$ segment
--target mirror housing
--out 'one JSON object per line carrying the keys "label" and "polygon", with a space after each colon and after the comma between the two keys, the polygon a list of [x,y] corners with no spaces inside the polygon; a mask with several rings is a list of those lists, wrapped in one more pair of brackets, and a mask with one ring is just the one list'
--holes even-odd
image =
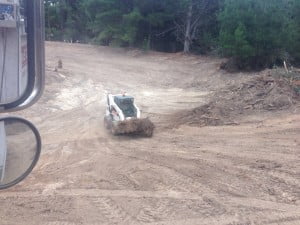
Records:
{"label": "mirror housing", "polygon": [[2,46],[2,54],[0,53],[0,112],[5,112],[18,111],[28,107],[35,103],[39,98],[43,92],[45,80],[45,64],[44,35],[44,1],[40,0],[0,0],[0,51]]}
{"label": "mirror housing", "polygon": [[36,165],[39,159],[41,151],[41,140],[40,135],[38,131],[33,124],[26,120],[20,118],[14,117],[9,117],[5,118],[1,118],[0,121],[0,190],[3,189],[9,188],[17,184],[23,180],[31,173],[33,169]]}

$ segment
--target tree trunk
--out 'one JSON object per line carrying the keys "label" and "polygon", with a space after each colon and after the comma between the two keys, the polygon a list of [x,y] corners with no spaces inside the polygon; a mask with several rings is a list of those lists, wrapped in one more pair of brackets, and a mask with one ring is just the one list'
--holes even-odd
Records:
{"label": "tree trunk", "polygon": [[190,3],[188,10],[186,25],[185,35],[184,44],[184,53],[188,53],[190,52],[191,38],[191,29],[192,17],[193,5],[193,1],[191,0]]}

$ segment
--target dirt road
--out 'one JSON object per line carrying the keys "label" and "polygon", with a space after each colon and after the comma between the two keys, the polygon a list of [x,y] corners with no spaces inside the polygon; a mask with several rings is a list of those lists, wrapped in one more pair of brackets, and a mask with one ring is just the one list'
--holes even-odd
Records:
{"label": "dirt road", "polygon": [[[240,74],[232,75],[219,71],[220,60],[205,57],[185,56],[175,54],[143,53],[136,51],[79,45],[77,44],[47,43],[47,84],[44,96],[33,108],[21,113],[24,117],[34,122],[40,130],[43,138],[43,153],[38,166],[27,180],[15,188],[0,193],[0,224],[36,224],[63,225],[130,224],[191,225],[204,224],[233,225],[268,224],[300,224],[300,115],[292,112],[248,116],[241,125],[197,128],[185,126],[174,129],[166,129],[166,116],[181,109],[192,108],[208,102],[210,94],[227,85],[249,79],[252,74]],[[135,96],[144,114],[151,117],[158,127],[153,138],[123,137],[113,137],[105,131],[103,124],[104,101],[105,91],[118,92],[126,91]],[[63,61],[63,69],[53,72],[59,58]]]}

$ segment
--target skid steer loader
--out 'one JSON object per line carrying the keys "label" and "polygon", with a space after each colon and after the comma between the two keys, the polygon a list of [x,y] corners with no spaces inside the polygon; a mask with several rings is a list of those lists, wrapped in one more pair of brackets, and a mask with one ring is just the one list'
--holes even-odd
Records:
{"label": "skid steer loader", "polygon": [[107,94],[107,102],[106,111],[104,119],[104,123],[106,128],[114,135],[129,134],[137,134],[149,137],[153,135],[154,128],[154,124],[147,118],[141,118],[141,110],[135,105],[134,98],[125,94],[111,95],[113,94]]}

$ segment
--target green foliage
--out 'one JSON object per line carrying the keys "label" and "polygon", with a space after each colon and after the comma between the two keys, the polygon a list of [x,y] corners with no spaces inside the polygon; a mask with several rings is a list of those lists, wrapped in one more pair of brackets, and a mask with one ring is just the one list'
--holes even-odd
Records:
{"label": "green foliage", "polygon": [[293,0],[289,1],[291,11],[290,20],[285,30],[285,47],[292,57],[292,61],[297,64],[300,65],[300,1],[298,0]]}
{"label": "green foliage", "polygon": [[224,10],[220,13],[219,18],[221,24],[220,35],[220,45],[224,55],[235,57],[240,67],[243,68],[247,67],[254,68],[262,68],[284,60],[284,53],[290,51],[292,44],[296,44],[296,37],[299,36],[299,25],[296,25],[292,20],[291,13],[292,9],[286,0],[270,0],[266,1],[254,0],[225,0]]}
{"label": "green foliage", "polygon": [[122,26],[120,30],[119,37],[115,37],[118,38],[126,45],[127,44],[132,45],[135,43],[136,37],[138,30],[138,26],[141,20],[143,20],[143,18],[138,9],[136,7],[134,10],[127,14],[123,15]]}
{"label": "green foliage", "polygon": [[240,68],[263,68],[287,60],[295,64],[300,62],[300,0],[270,0],[266,1],[256,0],[123,0],[45,0],[46,26],[46,39],[51,40],[62,40],[86,42],[92,42],[103,45],[124,46],[132,46],[147,50],[151,49],[172,52],[182,50],[186,31],[189,6],[193,5],[191,29],[191,51],[204,53],[218,49],[222,55],[232,57],[236,61]]}
{"label": "green foliage", "polygon": [[240,23],[236,29],[235,29],[233,37],[233,45],[229,47],[232,47],[232,54],[236,56],[237,56],[243,60],[246,60],[254,56],[255,56],[255,49],[249,43],[246,36],[247,32],[246,28],[244,24]]}
{"label": "green foliage", "polygon": [[103,45],[132,46],[141,47],[145,46],[145,40],[149,49],[156,46],[161,46],[158,42],[165,43],[177,43],[176,36],[171,32],[158,36],[158,34],[167,30],[173,31],[169,28],[174,26],[174,19],[182,9],[179,7],[183,0],[164,0],[160,1],[154,0],[87,0],[83,1],[77,0],[73,1],[69,0],[45,0],[46,21],[46,29],[47,39],[52,40],[81,40],[79,41],[91,40],[96,43]]}

